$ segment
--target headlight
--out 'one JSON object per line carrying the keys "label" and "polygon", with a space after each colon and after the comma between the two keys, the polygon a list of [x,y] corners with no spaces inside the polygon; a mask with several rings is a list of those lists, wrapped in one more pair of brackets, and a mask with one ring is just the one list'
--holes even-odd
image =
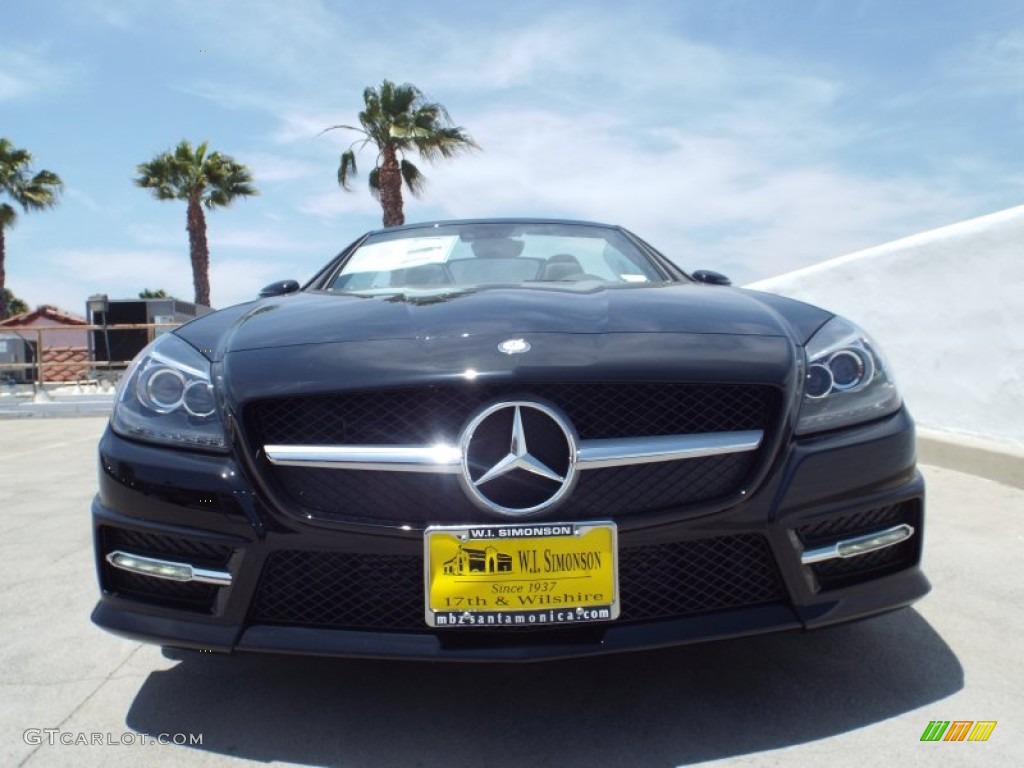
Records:
{"label": "headlight", "polygon": [[898,410],[902,402],[886,364],[877,347],[865,333],[847,320],[836,316],[817,332],[806,347],[807,368],[797,433],[802,434],[837,428],[885,416]]}
{"label": "headlight", "polygon": [[177,446],[214,450],[225,450],[227,446],[223,425],[218,415],[215,394],[211,381],[209,361],[188,344],[173,334],[169,333],[161,336],[139,353],[123,378],[111,419],[112,428],[121,435],[141,440]]}

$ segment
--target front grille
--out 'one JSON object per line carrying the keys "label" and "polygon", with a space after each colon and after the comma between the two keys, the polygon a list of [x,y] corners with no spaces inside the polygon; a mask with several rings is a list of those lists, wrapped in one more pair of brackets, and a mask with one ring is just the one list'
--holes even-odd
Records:
{"label": "front grille", "polygon": [[[99,530],[103,556],[116,550],[166,560],[179,561],[206,568],[224,568],[233,552],[230,547],[177,536],[172,536],[104,526]],[[180,582],[136,574],[113,567],[103,559],[103,581],[106,589],[118,596],[179,609],[207,613],[211,611],[219,589],[216,585],[193,582]]]}
{"label": "front grille", "polygon": [[[457,523],[479,521],[484,515],[461,490],[457,476],[376,471],[348,471],[320,468],[276,467],[273,472],[283,490],[297,503],[319,518],[343,521],[371,520],[424,525],[433,522]],[[756,459],[752,451],[679,461],[617,467],[580,472],[578,483],[568,500],[548,516],[568,520],[613,517],[701,502],[725,495],[735,489],[751,471]]]}
{"label": "front grille", "polygon": [[897,504],[836,516],[796,528],[797,534],[806,549],[833,543],[838,540],[874,532],[904,523],[915,528],[915,535],[899,544],[855,557],[825,561],[809,566],[821,590],[840,588],[900,571],[915,564],[919,558],[921,531],[920,501],[912,500]]}
{"label": "front grille", "polygon": [[[423,560],[417,556],[395,556],[285,550],[272,553],[265,565],[250,617],[255,623],[384,630],[425,630]],[[786,596],[766,541],[760,535],[746,534],[621,549],[619,562],[621,622],[637,622],[678,617],[780,601]]]}
{"label": "front grille", "polygon": [[[253,451],[265,444],[429,444],[441,441],[455,442],[464,424],[479,407],[494,400],[524,397],[552,402],[568,416],[582,439],[592,439],[770,429],[777,406],[777,392],[767,387],[731,385],[689,385],[654,383],[587,383],[541,382],[513,385],[450,386],[258,401],[245,411]],[[484,516],[465,496],[455,477],[414,473],[265,466],[264,472],[291,501],[314,516],[322,519],[400,522],[472,522]],[[652,511],[709,501],[735,492],[752,473],[762,452],[747,452],[679,461],[584,471],[570,499],[557,512],[558,518],[571,520]]]}
{"label": "front grille", "polygon": [[490,401],[524,396],[554,403],[569,417],[581,439],[684,434],[765,429],[770,422],[777,397],[772,388],[740,385],[687,385],[658,383],[574,382],[537,382],[470,386],[446,386],[262,400],[251,404],[246,411],[255,446],[267,444],[430,444],[443,440],[454,442],[471,413]]}

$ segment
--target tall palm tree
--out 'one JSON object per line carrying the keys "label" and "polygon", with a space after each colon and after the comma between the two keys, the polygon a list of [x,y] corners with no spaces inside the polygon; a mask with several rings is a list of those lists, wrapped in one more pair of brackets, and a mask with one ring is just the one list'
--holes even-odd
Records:
{"label": "tall palm tree", "polygon": [[258,194],[249,169],[232,158],[215,151],[208,154],[208,142],[201,143],[194,149],[188,140],[182,140],[173,151],[165,151],[148,162],[138,165],[134,183],[140,187],[150,189],[158,200],[182,200],[187,202],[187,225],[196,304],[210,306],[209,255],[203,206],[209,209],[228,206],[234,199]]}
{"label": "tall palm tree", "polygon": [[349,178],[356,176],[356,152],[371,143],[377,150],[376,165],[369,175],[370,192],[381,202],[384,227],[401,225],[405,222],[402,194],[403,182],[414,196],[419,196],[425,186],[425,178],[418,168],[404,156],[412,149],[430,162],[479,147],[461,127],[453,126],[447,111],[441,104],[429,102],[418,88],[408,83],[397,85],[385,79],[380,88],[367,87],[363,94],[365,109],[358,114],[359,126],[335,125],[324,130],[346,129],[362,134],[341,156],[337,182],[347,191]]}
{"label": "tall palm tree", "polygon": [[[55,206],[64,185],[58,175],[48,170],[41,170],[35,173],[31,170],[32,156],[27,150],[16,148],[7,138],[0,138],[0,193],[7,195],[27,213]],[[7,203],[0,203],[0,320],[9,316],[8,294],[5,288],[5,230],[15,223],[17,216],[15,208]]]}

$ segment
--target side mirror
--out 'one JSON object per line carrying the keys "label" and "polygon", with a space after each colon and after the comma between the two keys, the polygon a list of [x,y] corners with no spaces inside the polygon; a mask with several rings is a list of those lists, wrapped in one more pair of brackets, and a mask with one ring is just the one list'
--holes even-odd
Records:
{"label": "side mirror", "polygon": [[293,293],[299,290],[300,286],[298,282],[294,280],[289,279],[275,282],[268,285],[259,291],[259,298],[264,298],[284,295]]}
{"label": "side mirror", "polygon": [[691,274],[693,279],[704,284],[726,286],[731,285],[731,280],[723,274],[709,270],[697,270]]}

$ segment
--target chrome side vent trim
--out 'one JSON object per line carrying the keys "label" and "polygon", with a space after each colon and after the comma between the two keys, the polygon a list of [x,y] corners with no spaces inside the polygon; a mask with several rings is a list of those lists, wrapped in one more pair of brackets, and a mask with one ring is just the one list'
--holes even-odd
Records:
{"label": "chrome side vent trim", "polygon": [[855,557],[891,547],[901,543],[912,537],[916,530],[908,524],[901,524],[875,532],[837,541],[833,544],[804,551],[801,556],[801,564],[809,565],[837,559],[845,559]]}
{"label": "chrome side vent trim", "polygon": [[138,575],[178,582],[196,582],[221,586],[230,586],[233,580],[230,572],[200,568],[188,563],[183,563],[134,554],[118,550],[107,553],[105,559],[112,567]]}

